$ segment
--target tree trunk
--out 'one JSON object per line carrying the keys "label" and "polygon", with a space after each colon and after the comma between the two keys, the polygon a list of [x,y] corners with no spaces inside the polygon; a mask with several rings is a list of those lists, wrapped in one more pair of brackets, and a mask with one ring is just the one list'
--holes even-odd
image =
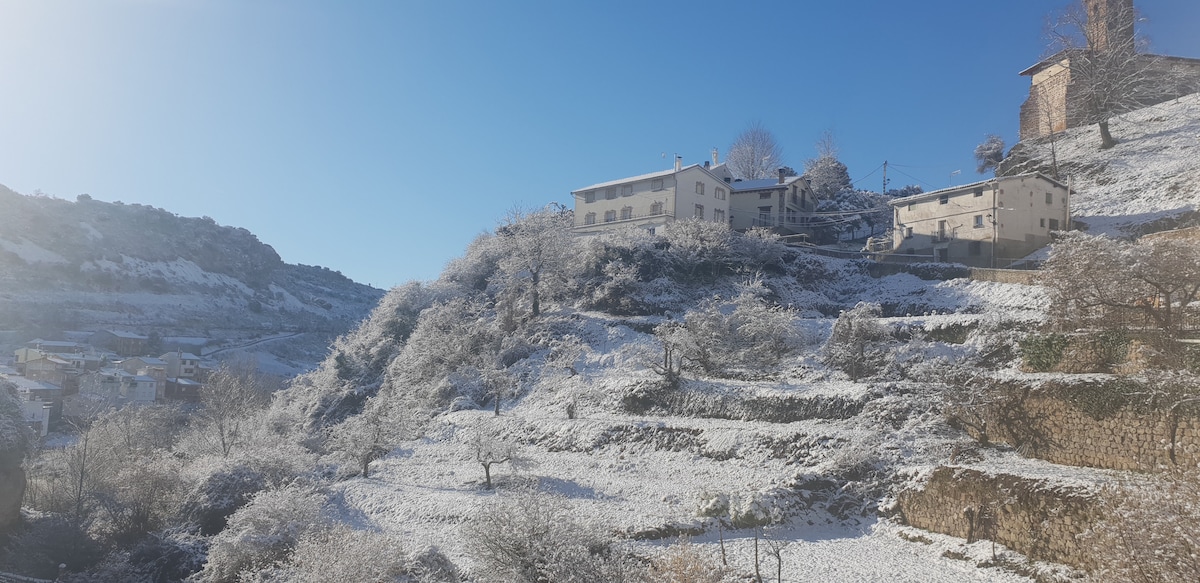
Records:
{"label": "tree trunk", "polygon": [[1098,123],[1099,128],[1102,141],[1101,150],[1111,148],[1117,144],[1115,140],[1112,136],[1109,129],[1109,122],[1106,120]]}
{"label": "tree trunk", "polygon": [[485,472],[485,488],[489,490],[492,489],[492,485],[490,477],[490,463],[483,463],[483,468]]}

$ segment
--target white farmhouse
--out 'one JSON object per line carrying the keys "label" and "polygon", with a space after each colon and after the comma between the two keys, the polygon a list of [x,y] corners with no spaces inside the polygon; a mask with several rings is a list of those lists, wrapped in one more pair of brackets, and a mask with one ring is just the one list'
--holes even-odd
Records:
{"label": "white farmhouse", "polygon": [[1069,195],[1067,186],[1038,172],[994,179],[891,200],[894,214],[893,253],[913,258],[924,257],[934,261],[959,263],[976,267],[1005,267],[1050,243],[1052,232],[1069,229]]}
{"label": "white farmhouse", "polygon": [[595,184],[572,192],[575,204],[574,223],[577,232],[590,233],[632,224],[652,232],[671,221],[693,218],[728,224],[730,185],[721,177],[711,171],[709,164],[683,166],[677,157],[674,169]]}

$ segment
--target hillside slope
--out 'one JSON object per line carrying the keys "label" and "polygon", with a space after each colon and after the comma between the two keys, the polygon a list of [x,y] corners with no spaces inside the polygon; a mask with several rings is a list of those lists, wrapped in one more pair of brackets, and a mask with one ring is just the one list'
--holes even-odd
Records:
{"label": "hillside slope", "polygon": [[[1076,193],[1071,206],[1075,219],[1088,225],[1091,231],[1134,235],[1160,220],[1161,228],[1171,228],[1179,219],[1200,210],[1200,93],[1181,98],[1132,112],[1113,119],[1111,129],[1119,144],[1108,150],[1099,149],[1100,139],[1095,125],[1071,129],[1057,135],[1053,140],[1046,138],[1026,141],[1014,146],[1002,166],[1002,174],[1011,175],[1034,171],[1071,181]],[[1057,157],[1057,174],[1053,165]]]}
{"label": "hillside slope", "polygon": [[246,338],[270,333],[305,332],[293,340],[291,350],[278,346],[297,371],[306,369],[323,356],[323,346],[366,316],[383,292],[355,282],[326,268],[285,264],[274,249],[245,229],[221,226],[211,219],[183,217],[145,205],[100,202],[83,195],[75,202],[46,197],[24,196],[0,186],[0,331],[9,331],[10,341],[22,341],[37,337],[55,338],[66,330],[91,330],[111,328],[164,336],[206,337],[216,340]]}

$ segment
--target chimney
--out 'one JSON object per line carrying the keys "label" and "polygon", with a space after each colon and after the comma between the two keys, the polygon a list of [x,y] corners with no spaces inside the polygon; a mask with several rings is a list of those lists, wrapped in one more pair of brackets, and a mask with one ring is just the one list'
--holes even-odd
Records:
{"label": "chimney", "polygon": [[781,168],[777,170],[778,178],[778,184],[783,184],[785,180],[785,169]]}
{"label": "chimney", "polygon": [[717,148],[713,148],[711,152],[711,160],[713,165],[717,165],[719,164],[718,157],[718,152]]}
{"label": "chimney", "polygon": [[705,161],[704,164],[704,168],[706,169],[710,168],[710,163],[709,161]]}
{"label": "chimney", "polygon": [[682,168],[682,157],[676,154],[675,159],[675,171],[677,172],[681,170]]}

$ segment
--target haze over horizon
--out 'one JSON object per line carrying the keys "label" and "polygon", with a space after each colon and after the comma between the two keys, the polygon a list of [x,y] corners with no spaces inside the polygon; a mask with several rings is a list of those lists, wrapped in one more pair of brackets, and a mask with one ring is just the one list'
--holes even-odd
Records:
{"label": "haze over horizon", "polygon": [[[1046,16],[1067,3],[1018,0],[1003,6],[938,0],[909,5],[865,1],[815,7],[767,1],[735,6],[726,3],[569,5],[550,2],[363,2],[350,5],[304,1],[113,0],[104,2],[0,0],[0,73],[9,85],[0,102],[0,183],[26,195],[36,191],[70,200],[83,192],[101,200],[145,204],[248,229],[291,262],[327,266],[361,282],[385,288],[412,279],[431,279],[478,234],[490,229],[513,205],[571,204],[569,191],[589,184],[669,168],[676,153],[687,163],[704,161],[715,146],[723,156],[737,133],[759,121],[779,138],[787,163],[800,171],[822,131],[833,130],[853,180],[862,188],[881,189],[880,164],[889,160],[891,187],[915,184],[929,190],[975,180],[972,151],[988,132],[1001,134],[1010,146],[1017,141],[1017,112],[1028,91],[1028,79],[1016,75],[1043,55]],[[1153,52],[1200,58],[1200,3],[1181,0],[1137,0]]]}

